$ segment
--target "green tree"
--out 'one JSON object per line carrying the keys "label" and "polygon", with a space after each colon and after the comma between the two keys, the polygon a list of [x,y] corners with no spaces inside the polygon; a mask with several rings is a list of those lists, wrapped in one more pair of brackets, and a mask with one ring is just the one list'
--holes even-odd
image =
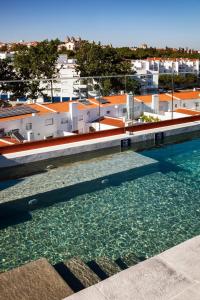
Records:
{"label": "green tree", "polygon": [[27,91],[27,86],[25,82],[20,82],[20,78],[21,79],[16,73],[12,64],[11,60],[7,59],[1,60],[0,58],[0,90],[2,90],[4,92],[11,92],[14,99],[25,95]]}
{"label": "green tree", "polygon": [[[79,49],[76,54],[77,64],[76,71],[78,71],[82,77],[102,77],[104,78],[96,79],[95,83],[101,91],[101,95],[108,95],[113,92],[114,93],[118,92],[121,90],[125,90],[125,74],[130,74],[132,73],[130,60],[124,59],[116,49],[110,46],[103,47],[99,44],[94,43],[84,42]],[[134,89],[134,85],[137,86],[136,82],[132,79],[128,84],[129,89]],[[122,75],[122,77],[116,77],[116,75]],[[113,77],[109,77],[113,75]]]}
{"label": "green tree", "polygon": [[23,49],[27,49],[28,47],[26,45],[20,44],[13,44],[10,50],[11,51],[15,52],[19,51]]}
{"label": "green tree", "polygon": [[121,48],[116,48],[116,50],[119,54],[119,55],[125,59],[135,59],[136,57],[135,51],[132,50],[128,47],[119,47]]}
{"label": "green tree", "polygon": [[66,54],[68,58],[75,58],[75,51],[66,49],[67,48],[63,47],[59,50],[59,54]]}
{"label": "green tree", "polygon": [[14,58],[14,67],[16,71],[18,76],[23,80],[27,80],[27,94],[29,98],[35,99],[39,96],[45,96],[44,92],[50,83],[51,86],[51,92],[52,90],[52,81],[50,80],[46,86],[42,86],[39,80],[44,80],[51,79],[56,76],[58,70],[56,68],[56,62],[58,57],[58,53],[57,48],[60,40],[50,40],[52,41],[45,40],[40,43],[36,46],[33,46],[29,48],[23,48],[19,50],[16,54]]}
{"label": "green tree", "polygon": [[168,89],[188,88],[193,88],[199,85],[199,80],[196,74],[186,74],[185,75],[179,74],[173,74],[175,75],[167,74],[161,74],[159,77],[159,85],[161,88]]}

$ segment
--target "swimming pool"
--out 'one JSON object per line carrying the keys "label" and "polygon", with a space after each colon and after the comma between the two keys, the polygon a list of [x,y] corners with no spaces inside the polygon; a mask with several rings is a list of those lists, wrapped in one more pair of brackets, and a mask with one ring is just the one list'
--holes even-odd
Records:
{"label": "swimming pool", "polygon": [[0,182],[0,202],[11,201],[6,207],[5,212],[16,201],[14,208],[20,203],[22,209],[14,216],[5,219],[1,218],[0,225],[0,271],[4,271],[41,257],[45,257],[53,264],[75,256],[82,258],[86,262],[100,256],[106,256],[114,259],[129,253],[134,253],[138,256],[150,257],[163,251],[200,233],[200,138],[187,142],[167,146],[137,153],[130,150],[76,163],[64,165],[39,174],[19,179]]}

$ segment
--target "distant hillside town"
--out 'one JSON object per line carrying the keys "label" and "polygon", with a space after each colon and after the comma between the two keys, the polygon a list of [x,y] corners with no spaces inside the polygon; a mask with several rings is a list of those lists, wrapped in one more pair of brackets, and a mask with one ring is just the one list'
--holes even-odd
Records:
{"label": "distant hillside town", "polygon": [[[127,48],[132,51],[136,51],[140,49],[143,50],[150,50],[163,52],[167,52],[187,54],[200,54],[200,50],[192,49],[188,47],[181,47],[177,48],[165,46],[167,47],[163,48],[150,46],[146,43],[139,44],[141,45],[130,47],[120,47],[123,48]],[[81,44],[84,40],[79,37],[71,36],[65,36],[67,37],[63,41],[59,41],[58,51],[64,50],[67,50],[76,51],[79,49]],[[36,46],[41,42],[37,41],[29,41],[19,40],[21,41],[9,42],[1,42],[0,40],[0,51],[3,52],[10,52],[14,51],[17,47],[22,46],[30,47],[32,46]],[[102,47],[103,47],[107,45],[102,45]],[[110,43],[109,46],[111,45]]]}
{"label": "distant hillside town", "polygon": [[[86,77],[113,75],[134,74],[134,80],[138,82],[134,85],[134,89],[129,88],[129,91],[139,94],[156,93],[161,88],[166,90],[171,89],[171,78],[166,75],[171,74],[176,75],[174,82],[176,88],[195,88],[198,84],[197,76],[200,70],[200,54],[195,50],[181,48],[177,49],[168,48],[164,49],[150,48],[147,44],[143,44],[138,47],[128,48],[129,47],[114,48],[110,45],[103,45],[83,40],[79,37],[71,37],[67,36],[63,42],[58,40],[39,42],[36,41],[30,42],[19,41],[18,43],[0,44],[0,49],[5,51],[0,51],[0,60],[5,60],[0,65],[0,80],[28,80],[37,79],[42,80],[46,78],[57,78],[51,86],[43,82],[36,88],[43,93],[35,93],[32,97],[28,90],[36,90],[35,86],[21,88],[18,92],[14,87],[14,92],[8,88],[0,89],[0,95],[1,99],[9,98],[23,99],[27,99],[31,97],[41,98],[41,94],[45,95],[44,99],[50,99],[53,101],[76,99],[80,97],[96,96],[98,93],[94,87],[99,83],[95,80],[86,83],[79,78]],[[116,81],[106,79],[103,84],[104,95],[109,95],[116,92],[124,89],[123,84]],[[29,55],[29,62],[34,60],[38,70],[32,70],[32,65],[24,65],[23,55]],[[41,69],[40,61],[46,60],[45,68]],[[48,60],[45,54],[43,58],[40,53],[48,53]],[[4,69],[10,71],[5,75]],[[38,49],[35,53],[32,49]],[[6,62],[10,59],[10,63]],[[128,85],[130,88],[130,80]]]}

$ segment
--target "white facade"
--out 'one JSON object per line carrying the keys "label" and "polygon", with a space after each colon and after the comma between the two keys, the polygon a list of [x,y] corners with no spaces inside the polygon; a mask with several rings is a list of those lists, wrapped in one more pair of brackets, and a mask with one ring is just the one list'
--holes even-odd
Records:
{"label": "white facade", "polygon": [[193,73],[198,75],[200,71],[200,61],[197,59],[168,59],[152,58],[148,58],[150,59],[138,60],[132,60],[132,70],[136,72],[136,74],[138,74],[137,78],[140,80],[142,87],[142,91],[154,89],[158,88],[158,78],[160,74],[175,73],[173,74],[189,73]]}
{"label": "white facade", "polygon": [[163,115],[164,115],[168,112],[174,111],[177,109],[187,109],[194,110],[200,113],[200,96],[195,98],[182,99],[175,96],[174,95],[173,100],[172,102],[172,98],[168,100],[164,101],[160,101],[159,99],[159,95],[151,95],[152,99],[151,102],[147,103],[144,102],[143,105],[143,113],[145,112],[158,114]]}
{"label": "white facade", "polygon": [[[93,123],[100,118],[105,116],[127,120],[127,107],[126,102],[117,105],[113,102],[104,106],[90,100],[92,108],[90,105],[84,105],[77,101],[71,101],[67,103],[57,103],[55,110],[53,105],[35,104],[34,109],[40,111],[40,107],[47,109],[47,112],[43,113],[34,113],[31,115],[18,117],[14,118],[12,117],[4,119],[0,119],[0,130],[4,130],[5,134],[17,129],[25,140],[39,140],[58,137],[61,136],[65,136],[73,132],[76,133],[87,133],[90,131],[90,127],[93,127]],[[142,114],[143,103],[134,100],[134,117],[137,118]],[[59,110],[60,105],[62,105],[62,109]],[[66,113],[64,110],[66,104]]]}
{"label": "white facade", "polygon": [[62,50],[60,49],[65,48],[67,50],[75,51],[80,47],[81,39],[79,36],[78,38],[72,37],[66,37],[66,38],[63,44],[62,44],[58,46],[58,50]]}
{"label": "white facade", "polygon": [[[80,101],[71,101],[66,103],[48,104],[35,104],[32,106],[37,112],[32,114],[13,117],[1,118],[0,121],[0,130],[8,133],[14,130],[18,130],[25,140],[31,141],[66,136],[72,133],[77,133],[81,134],[90,132],[92,129],[99,130],[98,122],[99,118],[104,117],[116,118],[126,123],[133,119],[138,120],[143,113],[155,114],[160,119],[170,118],[172,109],[174,111],[181,108],[187,109],[191,109],[196,111],[200,110],[200,94],[197,92],[187,93],[187,99],[185,93],[179,93],[180,97],[177,96],[177,92],[173,97],[173,102],[171,94],[162,94],[162,98],[160,99],[159,95],[133,97],[129,95],[107,97],[108,102],[105,104],[99,104],[97,99],[89,99],[90,104],[84,104]],[[102,124],[101,123],[100,130],[111,128]],[[112,127],[112,123],[108,126]]]}
{"label": "white facade", "polygon": [[[74,59],[69,59],[68,60],[67,55],[60,55],[57,62],[56,68],[58,71],[57,79],[52,82],[52,86],[53,88],[52,90],[54,99],[57,99],[57,103],[59,100],[60,102],[65,101],[72,100],[80,96],[76,91],[80,84],[79,83],[80,76],[79,72],[76,71],[76,60]],[[50,97],[51,97],[51,87],[49,83],[47,89],[44,81],[45,90],[46,94]]]}
{"label": "white facade", "polygon": [[156,72],[160,74],[168,73],[172,73],[172,70],[175,74],[184,73],[182,72],[197,73],[198,75],[200,68],[200,61],[197,59],[163,59],[157,58],[159,59],[153,58],[148,58],[150,59],[140,60],[132,60],[132,69],[138,73],[141,74],[148,74],[148,72],[153,73],[151,72]]}

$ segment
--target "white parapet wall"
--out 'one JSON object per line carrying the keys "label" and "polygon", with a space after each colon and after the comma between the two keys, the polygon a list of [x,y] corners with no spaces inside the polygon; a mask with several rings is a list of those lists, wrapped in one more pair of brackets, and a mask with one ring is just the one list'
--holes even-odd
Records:
{"label": "white parapet wall", "polygon": [[161,121],[163,121],[169,119],[170,119],[170,118],[164,115],[153,113],[147,112],[142,113],[146,116],[148,116],[152,117],[157,118]]}

